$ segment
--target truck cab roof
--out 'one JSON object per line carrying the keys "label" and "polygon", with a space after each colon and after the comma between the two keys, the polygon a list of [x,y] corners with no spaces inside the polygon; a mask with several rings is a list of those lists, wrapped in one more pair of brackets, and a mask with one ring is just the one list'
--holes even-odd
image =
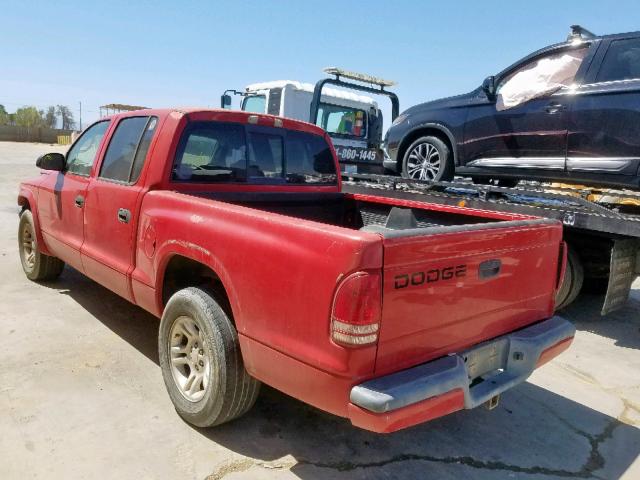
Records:
{"label": "truck cab roof", "polygon": [[[313,84],[290,80],[274,80],[276,81],[263,82],[251,84],[245,87],[247,92],[255,92],[277,88],[283,88],[291,85],[294,89],[312,94],[314,90]],[[323,88],[323,97],[331,98],[368,105],[377,109],[377,102],[370,97],[332,88]]]}
{"label": "truck cab roof", "polygon": [[[326,136],[326,132],[321,128],[308,122],[266,114],[216,108],[198,107],[174,107],[170,108],[152,108],[139,110],[129,111],[107,116],[101,118],[100,121],[118,119],[127,117],[146,116],[151,116],[166,117],[172,114],[180,116],[188,116],[190,120],[197,121],[209,120],[220,121],[226,121],[242,123],[253,123],[263,125],[267,125],[308,132],[316,134],[320,136]],[[251,116],[256,120],[249,119]]]}

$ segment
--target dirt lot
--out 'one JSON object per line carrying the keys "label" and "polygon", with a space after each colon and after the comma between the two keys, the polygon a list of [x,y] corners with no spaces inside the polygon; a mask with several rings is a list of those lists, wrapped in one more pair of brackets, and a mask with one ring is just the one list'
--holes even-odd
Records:
{"label": "dirt lot", "polygon": [[63,149],[45,145],[0,143],[0,307],[3,313],[0,332],[0,479],[46,478],[155,479],[334,479],[412,478],[461,479],[640,478],[640,282],[636,282],[631,300],[624,309],[601,319],[598,311],[599,297],[583,296],[563,314],[575,322],[579,331],[572,349],[534,374],[530,381],[503,396],[498,409],[460,412],[422,426],[383,437],[353,428],[346,420],[326,414],[266,387],[254,409],[246,417],[213,430],[192,429],[177,416],[164,390],[156,350],[158,320],[67,267],[57,283],[35,284],[23,277],[17,253],[17,186],[20,179],[39,174],[33,162],[40,153]]}

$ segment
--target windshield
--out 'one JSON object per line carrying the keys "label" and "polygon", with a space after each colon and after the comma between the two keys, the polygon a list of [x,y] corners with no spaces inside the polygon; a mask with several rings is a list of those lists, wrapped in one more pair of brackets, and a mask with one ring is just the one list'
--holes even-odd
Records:
{"label": "windshield", "polygon": [[366,137],[366,113],[364,110],[343,106],[321,103],[318,110],[318,114],[316,124],[322,128],[330,134],[334,134],[360,138]]}
{"label": "windshield", "polygon": [[266,95],[253,95],[245,97],[241,110],[254,113],[265,113],[266,101]]}
{"label": "windshield", "polygon": [[322,136],[304,132],[285,130],[280,128],[208,121],[189,124],[182,137],[172,172],[173,181],[200,183],[215,183],[292,184],[336,185],[337,181],[335,163],[330,147]]}

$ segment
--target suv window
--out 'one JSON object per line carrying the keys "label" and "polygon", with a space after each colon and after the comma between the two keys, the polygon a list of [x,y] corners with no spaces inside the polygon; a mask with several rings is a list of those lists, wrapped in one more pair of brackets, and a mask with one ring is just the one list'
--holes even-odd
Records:
{"label": "suv window", "polygon": [[501,110],[514,107],[533,99],[551,94],[564,86],[572,85],[576,74],[588,50],[588,46],[581,48],[552,53],[536,59],[518,68],[500,81],[496,90],[497,96],[496,109]]}
{"label": "suv window", "polygon": [[279,128],[207,121],[193,123],[184,131],[176,156],[171,176],[174,181],[202,183],[227,182],[293,184],[336,184],[337,178],[334,160],[330,147],[322,136],[304,132],[289,131]]}
{"label": "suv window", "polygon": [[335,134],[362,138],[366,136],[366,112],[363,110],[330,104],[320,103],[316,124],[322,128],[330,134]]}
{"label": "suv window", "polygon": [[245,97],[242,106],[242,110],[245,111],[255,113],[265,113],[266,101],[266,95],[253,95]]}
{"label": "suv window", "polygon": [[596,82],[616,81],[640,78],[640,38],[629,39],[612,41],[606,53],[597,76]]}
{"label": "suv window", "polygon": [[111,139],[101,166],[99,177],[120,182],[132,183],[136,181],[139,175],[157,123],[157,117],[128,117],[120,121]]}
{"label": "suv window", "polygon": [[101,121],[87,128],[84,132],[71,148],[67,154],[66,159],[66,171],[80,175],[89,175],[96,158],[96,154],[108,127],[110,121]]}

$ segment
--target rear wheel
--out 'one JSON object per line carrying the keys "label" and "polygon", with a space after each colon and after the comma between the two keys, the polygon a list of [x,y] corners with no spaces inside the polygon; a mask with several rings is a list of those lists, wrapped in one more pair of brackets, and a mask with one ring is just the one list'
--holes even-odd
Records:
{"label": "rear wheel", "polygon": [[53,280],[57,278],[61,273],[64,267],[64,262],[55,257],[46,255],[39,251],[36,232],[32,212],[29,210],[24,210],[20,216],[18,236],[20,258],[23,270],[28,279],[35,281]]}
{"label": "rear wheel", "polygon": [[402,168],[402,177],[418,180],[437,181],[449,181],[453,179],[455,169],[450,149],[440,138],[432,136],[427,136],[416,139],[409,147],[404,154]]}
{"label": "rear wheel", "polygon": [[169,300],[162,317],[159,332],[159,357],[164,381],[170,397],[179,415],[188,422],[199,427],[208,427],[221,424],[243,415],[253,406],[259,392],[260,382],[249,375],[244,367],[240,350],[237,332],[228,316],[209,292],[201,288],[189,287],[175,293]]}
{"label": "rear wheel", "polygon": [[568,247],[567,262],[564,278],[562,280],[561,286],[556,295],[556,311],[566,307],[573,302],[581,291],[584,281],[584,269],[580,258],[573,248]]}

